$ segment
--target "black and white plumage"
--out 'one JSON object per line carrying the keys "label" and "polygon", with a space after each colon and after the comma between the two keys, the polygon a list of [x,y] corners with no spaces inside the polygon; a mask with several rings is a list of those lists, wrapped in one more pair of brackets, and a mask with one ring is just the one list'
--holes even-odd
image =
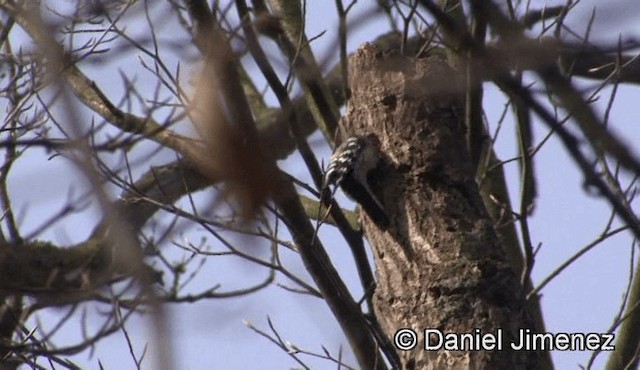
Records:
{"label": "black and white plumage", "polygon": [[323,201],[328,202],[329,198],[334,192],[329,191],[330,185],[340,186],[347,196],[359,203],[373,221],[382,228],[388,228],[389,220],[382,203],[371,189],[372,173],[378,166],[381,158],[375,136],[369,136],[354,136],[349,138],[336,148],[332,155],[324,178],[323,195]]}

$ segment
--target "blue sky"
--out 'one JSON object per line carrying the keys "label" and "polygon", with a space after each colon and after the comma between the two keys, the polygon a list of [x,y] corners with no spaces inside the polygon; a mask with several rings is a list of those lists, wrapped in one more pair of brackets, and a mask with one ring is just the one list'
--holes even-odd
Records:
{"label": "blue sky", "polygon": [[[247,297],[169,306],[167,317],[176,369],[195,369],[219,367],[230,369],[251,368],[258,364],[265,369],[291,368],[297,365],[285,353],[247,327],[245,321],[268,332],[267,315],[283,338],[301,348],[322,353],[321,344],[337,356],[341,345],[348,363],[356,365],[342,333],[325,304],[317,298],[293,294],[274,285]],[[530,220],[534,244],[542,243],[532,275],[536,284],[568,258],[599,235],[609,216],[608,207],[600,198],[586,195],[582,188],[582,178],[558,141],[551,138],[536,156],[539,196],[534,216]],[[610,326],[628,282],[632,241],[628,233],[622,233],[597,247],[566,270],[542,291],[542,303],[548,332],[605,332]],[[69,162],[62,159],[47,161],[43,152],[21,159],[11,178],[11,192],[26,232],[33,230],[66,203],[71,188],[77,196],[87,189],[81,176]],[[80,66],[113,100],[118,101],[125,92],[118,71],[137,77],[134,83],[139,90],[151,95],[156,87],[155,80],[141,68],[138,58],[150,62],[144,55],[136,54],[106,65]],[[624,9],[613,3],[600,2],[592,33],[597,40],[616,43],[619,34],[638,37],[639,30],[634,22],[640,14],[640,3],[626,0]],[[333,2],[313,0],[308,3],[307,34],[309,38],[327,31],[312,44],[317,57],[331,65],[337,60],[335,45],[337,24]],[[258,281],[267,273],[235,258],[208,263],[190,289],[196,291],[220,280],[224,290]],[[637,143],[640,136],[637,87],[620,86],[611,118],[612,129],[630,144]],[[107,368],[133,368],[133,363],[121,332],[101,342],[95,353],[84,352],[73,359],[89,368],[98,368],[98,360]],[[97,208],[90,208],[46,230],[38,237],[69,245],[85,238],[92,223],[98,216]],[[320,235],[332,259],[356,296],[361,294],[351,255],[335,230],[325,227]],[[349,38],[349,50],[353,51],[362,43],[373,39],[387,28],[385,19],[367,13],[372,3],[361,1],[355,5],[352,17],[359,20]],[[153,333],[146,318],[136,317],[127,324],[137,354],[141,354],[146,342],[151,345],[144,368],[153,369]],[[505,104],[504,97],[494,86],[487,84],[485,107],[490,131],[495,128]],[[516,155],[513,119],[507,116],[495,147],[503,161]],[[557,369],[570,369],[586,364],[591,352],[553,352],[553,358]],[[579,32],[583,31],[596,1],[581,2],[566,20]],[[298,155],[294,154],[279,164],[292,175],[309,182],[307,172]],[[173,69],[180,61],[184,82],[198,67],[189,60],[181,60],[169,50],[162,52]],[[205,233],[201,229],[193,228],[172,236],[177,243],[198,243]],[[170,152],[162,152],[144,161],[134,172],[142,174],[150,165],[170,162],[175,158]],[[160,11],[151,19],[163,37],[170,39],[173,19],[167,20]],[[512,199],[518,199],[517,164],[513,162],[505,166]],[[288,254],[283,257],[288,268],[311,281],[296,256]],[[309,139],[319,157],[328,159],[329,151],[317,134]],[[547,133],[546,127],[536,121],[534,125],[535,142],[539,142]],[[43,326],[54,325],[56,317],[65,313],[64,308],[43,317]],[[598,111],[602,112],[612,88],[605,88],[599,94]],[[63,329],[66,339],[77,338],[79,328],[72,325]],[[247,245],[247,250],[260,254],[265,242],[255,242],[257,246]],[[581,80],[578,85],[587,92],[595,83]],[[309,359],[314,368],[328,368],[325,362]],[[98,311],[90,309],[90,322],[97,323]],[[197,196],[203,205],[210,204],[207,193]],[[600,356],[595,368],[602,367],[605,354]],[[127,31],[137,33],[130,19]],[[278,277],[276,281],[290,286],[286,279]],[[180,39],[188,40],[186,35],[177,35]],[[179,260],[179,252],[172,256]],[[368,19],[358,14],[369,14]]]}

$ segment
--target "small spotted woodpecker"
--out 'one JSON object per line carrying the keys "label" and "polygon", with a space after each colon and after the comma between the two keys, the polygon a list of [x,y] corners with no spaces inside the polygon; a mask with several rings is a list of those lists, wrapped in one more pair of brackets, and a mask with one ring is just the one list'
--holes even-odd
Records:
{"label": "small spotted woodpecker", "polygon": [[354,136],[349,138],[336,148],[332,155],[324,178],[323,191],[323,202],[327,203],[334,192],[329,191],[330,185],[340,186],[347,196],[359,203],[372,220],[381,228],[386,229],[389,224],[389,220],[382,204],[375,195],[370,185],[372,180],[372,172],[378,165],[381,159],[376,138],[372,135],[366,136]]}

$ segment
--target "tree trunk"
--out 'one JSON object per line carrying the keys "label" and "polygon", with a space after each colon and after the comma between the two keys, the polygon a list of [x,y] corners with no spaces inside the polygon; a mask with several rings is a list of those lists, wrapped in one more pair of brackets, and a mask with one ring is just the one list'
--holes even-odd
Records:
{"label": "tree trunk", "polygon": [[[351,60],[349,76],[352,94],[348,103],[347,114],[341,125],[345,136],[375,133],[379,140],[384,159],[377,170],[374,190],[382,201],[392,222],[387,230],[378,229],[363,213],[365,232],[374,252],[378,284],[374,299],[376,313],[384,330],[391,340],[402,327],[415,330],[419,340],[417,347],[400,353],[403,369],[521,369],[535,367],[535,353],[512,350],[510,344],[518,341],[520,329],[533,327],[525,310],[523,291],[500,246],[488,214],[480,197],[465,145],[465,131],[462,111],[464,95],[456,72],[438,58],[412,59],[392,53],[383,52],[370,45],[364,45]],[[425,329],[433,329],[443,333],[469,334],[474,338],[485,338],[486,349],[491,347],[491,336],[502,343],[502,350],[482,351],[482,341],[457,341],[457,345],[466,345],[465,350],[425,350]],[[429,345],[437,345],[439,337],[433,332],[428,337]]]}

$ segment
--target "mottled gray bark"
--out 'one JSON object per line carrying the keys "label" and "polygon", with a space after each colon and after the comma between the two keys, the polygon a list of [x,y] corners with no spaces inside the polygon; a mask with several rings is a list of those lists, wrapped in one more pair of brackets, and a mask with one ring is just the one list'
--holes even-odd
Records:
{"label": "mottled gray bark", "polygon": [[[391,228],[381,231],[365,215],[364,225],[367,237],[374,251],[378,284],[374,299],[377,317],[390,339],[401,327],[416,330],[421,340],[417,349],[400,353],[403,368],[413,369],[517,369],[534,367],[536,357],[533,353],[511,351],[509,344],[517,338],[519,328],[533,328],[525,309],[522,289],[500,246],[490,219],[480,197],[465,147],[465,130],[461,113],[463,90],[459,85],[457,74],[443,62],[434,58],[417,60],[383,52],[367,44],[351,59],[350,72],[351,97],[348,103],[347,116],[341,124],[344,135],[372,133],[378,137],[385,160],[379,169],[375,188],[392,220]],[[445,333],[474,333],[474,329],[480,329],[482,334],[503,331],[503,351],[424,351],[422,329],[438,329]]]}

